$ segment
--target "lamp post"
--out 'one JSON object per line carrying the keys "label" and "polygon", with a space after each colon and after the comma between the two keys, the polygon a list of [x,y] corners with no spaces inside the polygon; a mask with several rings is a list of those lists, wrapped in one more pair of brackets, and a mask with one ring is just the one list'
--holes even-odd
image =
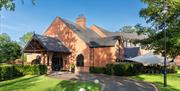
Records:
{"label": "lamp post", "polygon": [[[167,38],[166,34],[167,36],[166,31],[166,22],[164,19],[163,23],[164,27],[163,25],[164,39],[164,66],[163,70],[164,78],[164,87],[168,86],[167,85],[167,72],[166,67],[167,63],[166,65],[167,61],[167,56],[166,49],[167,51],[166,46]],[[163,18],[166,19],[166,15],[168,8],[166,5],[167,4],[164,4],[162,14],[163,12]]]}

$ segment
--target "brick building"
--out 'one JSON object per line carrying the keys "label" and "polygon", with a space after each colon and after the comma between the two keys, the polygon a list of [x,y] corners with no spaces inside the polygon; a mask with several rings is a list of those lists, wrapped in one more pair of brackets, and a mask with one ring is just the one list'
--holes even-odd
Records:
{"label": "brick building", "polygon": [[135,57],[135,56],[144,54],[148,51],[142,50],[138,45],[134,45],[129,41],[132,40],[139,39],[143,39],[147,37],[143,35],[138,35],[135,33],[112,32],[106,30],[96,25],[92,25],[89,29],[86,25],[86,19],[84,16],[80,16],[76,19],[75,23],[65,19],[58,17],[56,17],[48,28],[43,34],[43,35],[34,34],[32,38],[27,44],[24,49],[24,52],[27,53],[27,63],[31,63],[33,59],[36,59],[38,55],[39,56],[41,57],[41,63],[43,64],[47,64],[49,68],[49,70],[62,69],[68,69],[70,65],[74,64],[75,66],[75,71],[78,72],[88,72],[90,66],[104,66],[109,63],[115,63],[117,59],[122,59],[126,58]]}

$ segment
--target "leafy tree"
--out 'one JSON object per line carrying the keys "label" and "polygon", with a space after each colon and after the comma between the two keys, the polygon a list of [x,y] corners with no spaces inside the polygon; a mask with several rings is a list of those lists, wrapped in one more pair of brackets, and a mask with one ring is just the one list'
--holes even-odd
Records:
{"label": "leafy tree", "polygon": [[11,40],[9,36],[5,33],[3,33],[0,35],[0,39],[1,43],[10,42]]}
{"label": "leafy tree", "polygon": [[20,47],[16,42],[12,41],[11,41],[10,37],[6,34],[0,34],[0,63],[11,61],[13,61],[21,56],[21,48]]}
{"label": "leafy tree", "polygon": [[[147,23],[151,23],[154,26],[158,27],[159,29],[160,30],[166,26],[171,27],[179,26],[180,24],[180,0],[140,0],[147,5],[147,7],[140,10],[140,16],[144,18],[145,18],[145,19]],[[167,13],[163,13],[164,7],[167,7],[167,11],[169,11]],[[165,23],[167,24],[164,24]]]}
{"label": "leafy tree", "polygon": [[[4,8],[7,10],[14,11],[15,9],[15,0],[0,0],[0,11],[3,7]],[[32,0],[32,3],[35,4],[35,0]],[[22,3],[24,3],[24,0],[21,0]]]}
{"label": "leafy tree", "polygon": [[124,26],[119,30],[122,32],[131,33],[136,32],[136,29],[132,26]]}
{"label": "leafy tree", "polygon": [[[165,55],[164,54],[164,43],[165,39],[164,37],[164,33],[163,31],[155,33],[157,32],[153,29],[149,28],[147,28],[143,27],[142,29],[144,28],[145,32],[144,31],[143,30],[139,30],[137,31],[142,31],[144,32],[141,32],[142,33],[144,33],[148,35],[149,37],[149,38],[141,40],[138,40],[134,42],[136,43],[140,43],[142,47],[147,49],[150,50],[154,50],[154,53],[159,54]],[[180,46],[180,27],[175,29],[174,28],[170,29],[170,28],[166,30],[167,34],[166,45],[166,49],[167,47],[166,52],[168,57],[173,59],[174,60],[176,56],[180,55],[180,50],[179,52]]]}
{"label": "leafy tree", "polygon": [[[178,0],[140,0],[144,3],[148,5],[146,6],[148,7],[141,9],[140,14],[141,17],[145,18],[146,22],[152,24],[152,26],[151,28],[145,27],[140,26],[142,25],[138,25],[134,26],[137,28],[138,33],[148,34],[149,38],[142,40],[138,41],[141,45],[147,49],[151,49],[156,50],[153,52],[164,55],[165,52],[164,47],[165,38],[164,37],[164,31],[168,32],[167,33],[166,44],[166,51],[168,56],[174,59],[177,55],[180,55],[179,49],[180,49],[180,10],[180,1]],[[167,9],[167,13],[163,13],[163,10],[166,5]]]}
{"label": "leafy tree", "polygon": [[20,44],[22,47],[26,45],[25,44],[32,38],[33,33],[32,32],[28,32],[21,37],[20,38]]}
{"label": "leafy tree", "polygon": [[142,35],[152,36],[157,34],[155,33],[159,32],[155,29],[151,27],[145,27],[140,24],[137,24],[134,26],[136,30],[136,33],[139,35],[144,34]]}

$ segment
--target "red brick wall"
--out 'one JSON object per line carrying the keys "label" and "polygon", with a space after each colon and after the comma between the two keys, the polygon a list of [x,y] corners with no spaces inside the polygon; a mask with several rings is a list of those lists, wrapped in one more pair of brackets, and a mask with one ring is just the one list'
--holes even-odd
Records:
{"label": "red brick wall", "polygon": [[[88,72],[89,68],[89,66],[92,66],[92,61],[90,59],[90,49],[88,45],[73,31],[58,17],[52,22],[52,23],[44,34],[44,35],[58,38],[60,40],[69,48],[70,48],[71,54],[65,58],[67,60],[67,64],[72,63],[76,64],[76,59],[77,55],[82,54],[84,57],[84,67],[76,67],[76,71],[83,71]],[[95,66],[104,66],[108,63],[114,63],[116,58],[117,58],[119,54],[122,56],[123,54],[123,49],[119,42],[118,41],[114,47],[107,47],[95,48],[94,51],[94,60]],[[120,49],[120,51],[118,50]],[[122,52],[120,53],[118,52]]]}
{"label": "red brick wall", "polygon": [[119,58],[123,58],[123,48],[121,44],[120,46],[120,42],[119,44],[118,40],[114,47],[108,47],[94,48],[94,64],[93,62],[94,66],[100,66],[101,67],[106,65],[107,64],[111,63],[115,63],[116,59]]}
{"label": "red brick wall", "polygon": [[[66,25],[61,19],[57,17],[53,22],[51,25],[44,34],[45,35],[58,38],[60,40],[69,48],[70,48],[71,53],[68,57],[68,62],[66,63],[70,64],[68,63],[72,63],[76,64],[76,59],[77,55],[82,54],[83,54],[84,58],[84,63],[85,61],[84,66],[86,67],[84,68],[89,67],[90,64],[88,63],[90,63],[89,58],[89,48],[85,42],[81,39],[80,40],[79,36],[75,33],[68,27]],[[81,69],[81,70],[86,71],[89,69]],[[77,70],[79,69],[81,68],[77,68]]]}

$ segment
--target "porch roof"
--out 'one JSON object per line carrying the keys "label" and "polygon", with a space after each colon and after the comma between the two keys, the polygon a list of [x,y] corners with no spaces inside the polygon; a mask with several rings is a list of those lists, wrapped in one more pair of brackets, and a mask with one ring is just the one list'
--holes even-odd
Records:
{"label": "porch roof", "polygon": [[24,48],[24,52],[26,53],[33,52],[40,52],[44,51],[57,52],[70,53],[70,52],[69,48],[64,45],[61,41],[55,38],[50,37],[36,34],[34,34],[32,38],[26,45]]}

